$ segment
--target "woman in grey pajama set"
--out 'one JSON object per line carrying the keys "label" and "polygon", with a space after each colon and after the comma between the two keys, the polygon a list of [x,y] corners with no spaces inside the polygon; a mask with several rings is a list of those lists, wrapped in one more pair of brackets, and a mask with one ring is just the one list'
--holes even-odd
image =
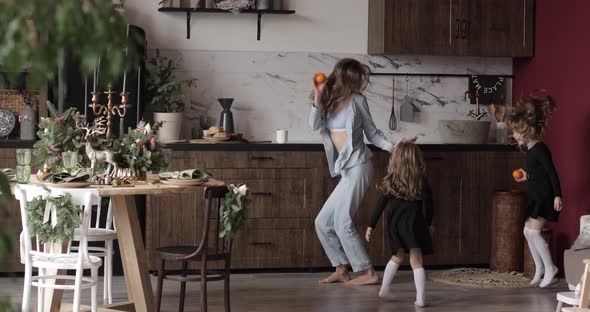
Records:
{"label": "woman in grey pajama set", "polygon": [[[314,130],[320,130],[323,140],[331,176],[342,176],[340,181],[326,202],[315,220],[317,235],[332,265],[336,268],[336,272],[319,283],[345,282],[349,285],[363,285],[377,283],[379,279],[373,268],[363,243],[355,228],[352,220],[356,213],[366,192],[373,180],[373,166],[371,162],[372,153],[364,142],[363,131],[370,143],[391,153],[393,146],[376,127],[370,114],[367,99],[360,93],[368,84],[369,68],[353,59],[344,59],[337,63],[325,84],[315,86],[309,121],[310,127]],[[349,264],[355,272],[365,272],[351,281],[347,268]]]}

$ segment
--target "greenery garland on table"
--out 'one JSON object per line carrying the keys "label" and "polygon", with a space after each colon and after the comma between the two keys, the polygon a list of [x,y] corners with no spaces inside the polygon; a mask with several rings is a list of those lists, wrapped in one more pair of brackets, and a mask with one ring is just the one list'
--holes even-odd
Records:
{"label": "greenery garland on table", "polygon": [[222,238],[226,236],[233,239],[246,223],[247,217],[247,210],[246,206],[250,203],[251,199],[246,185],[244,184],[237,186],[230,184],[228,187],[229,191],[226,195],[221,208],[222,228],[219,234]]}
{"label": "greenery garland on table", "polygon": [[33,164],[38,167],[43,169],[44,172],[56,172],[60,171],[62,152],[73,151],[78,152],[78,159],[81,159],[83,163],[88,163],[89,161],[84,151],[84,134],[82,130],[77,128],[75,124],[84,121],[86,117],[82,115],[74,108],[70,108],[60,115],[52,104],[48,101],[48,107],[51,117],[45,118],[41,118],[37,135],[40,139],[34,144],[33,159]]}
{"label": "greenery garland on table", "polygon": [[[27,213],[29,228],[31,235],[38,236],[39,240],[44,243],[50,243],[69,240],[73,237],[74,231],[81,223],[80,208],[72,204],[70,193],[57,197],[50,197],[44,200],[40,195],[28,202],[27,209]],[[53,227],[51,222],[43,222],[46,206],[49,203],[55,205],[58,223]]]}
{"label": "greenery garland on table", "polygon": [[163,148],[157,138],[155,131],[161,125],[158,123],[151,126],[142,120],[136,129],[129,128],[128,132],[114,141],[113,148],[115,155],[115,160],[120,168],[130,168],[137,177],[145,176],[147,172],[159,172],[168,166],[169,161],[164,154]]}

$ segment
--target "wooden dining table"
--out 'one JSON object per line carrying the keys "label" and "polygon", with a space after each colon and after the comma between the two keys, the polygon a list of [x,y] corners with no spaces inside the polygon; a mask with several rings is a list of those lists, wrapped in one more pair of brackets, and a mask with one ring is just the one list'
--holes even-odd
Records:
{"label": "wooden dining table", "polygon": [[[182,186],[157,183],[138,183],[130,187],[114,187],[106,185],[91,185],[90,188],[97,188],[100,197],[110,197],[113,205],[113,215],[117,230],[117,236],[128,295],[128,301],[99,306],[98,311],[131,311],[146,312],[155,311],[154,295],[150,281],[147,258],[142,235],[135,197],[137,195],[163,195],[179,193],[194,193],[208,186],[223,186],[224,182],[217,180],[209,180],[206,184],[195,186]],[[47,289],[45,293],[45,311],[57,312],[71,310],[68,305],[61,305],[63,291]],[[31,183],[39,183],[33,178]]]}

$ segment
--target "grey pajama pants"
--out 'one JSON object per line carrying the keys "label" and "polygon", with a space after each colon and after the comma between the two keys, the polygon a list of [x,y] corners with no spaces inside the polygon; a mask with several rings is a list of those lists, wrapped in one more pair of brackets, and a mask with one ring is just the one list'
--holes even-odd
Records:
{"label": "grey pajama pants", "polygon": [[325,203],[315,220],[316,231],[320,241],[331,263],[335,267],[341,265],[350,264],[355,272],[366,270],[372,266],[362,240],[356,230],[352,220],[357,212],[365,194],[371,184],[373,176],[373,168],[372,163],[370,160],[350,168],[341,170],[341,180]]}

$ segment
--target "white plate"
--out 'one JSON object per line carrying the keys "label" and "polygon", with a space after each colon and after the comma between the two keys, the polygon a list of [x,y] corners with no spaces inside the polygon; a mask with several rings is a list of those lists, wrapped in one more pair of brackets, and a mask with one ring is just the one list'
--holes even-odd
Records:
{"label": "white plate", "polygon": [[0,109],[0,137],[5,137],[9,135],[12,131],[13,130],[16,123],[16,119],[15,115],[11,112],[5,109]]}
{"label": "white plate", "polygon": [[206,183],[207,182],[206,180],[198,179],[162,179],[159,181],[163,184],[179,186],[191,186],[202,185]]}
{"label": "white plate", "polygon": [[61,183],[43,183],[46,185],[50,187],[59,188],[84,188],[89,186],[93,184],[94,183],[88,182],[65,182]]}

